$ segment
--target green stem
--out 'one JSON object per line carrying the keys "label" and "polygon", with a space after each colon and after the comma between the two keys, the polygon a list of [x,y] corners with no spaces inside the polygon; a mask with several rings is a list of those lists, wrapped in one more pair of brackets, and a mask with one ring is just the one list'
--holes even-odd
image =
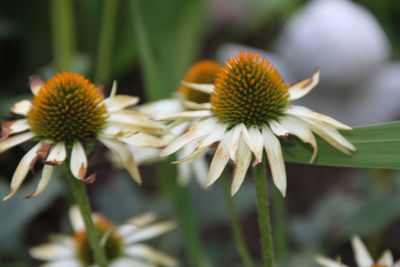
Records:
{"label": "green stem", "polygon": [[65,177],[73,196],[74,200],[79,207],[84,221],[90,247],[92,249],[95,260],[100,267],[108,267],[107,262],[103,247],[101,246],[100,239],[98,232],[96,228],[92,219],[92,214],[85,186],[82,182],[76,179],[70,172],[68,165],[64,164],[65,173]]}
{"label": "green stem", "polygon": [[205,251],[199,236],[199,228],[193,212],[192,202],[187,187],[183,187],[178,184],[176,179],[177,175],[176,167],[167,162],[163,162],[161,166],[159,177],[165,182],[165,186],[172,196],[180,225],[180,229],[182,230],[186,249],[192,266],[201,267],[206,267],[210,265],[207,259]]}
{"label": "green stem", "polygon": [[75,44],[74,25],[73,6],[71,0],[54,0],[50,1],[51,5],[51,19],[53,42],[53,55],[57,71],[73,71],[73,62],[75,54]]}
{"label": "green stem", "polygon": [[274,232],[274,236],[276,247],[277,256],[277,260],[280,264],[280,266],[286,266],[287,252],[288,245],[287,240],[287,227],[286,208],[286,204],[285,200],[282,195],[275,186],[272,190],[272,195],[273,201],[272,205],[274,222],[275,227]]}
{"label": "green stem", "polygon": [[261,243],[264,261],[266,267],[274,267],[274,257],[272,237],[271,230],[270,215],[268,199],[267,194],[268,190],[267,185],[267,180],[265,159],[262,164],[257,165],[254,170],[254,174],[256,190],[257,202],[257,207],[259,227],[261,235]]}
{"label": "green stem", "polygon": [[101,21],[100,34],[98,43],[96,63],[94,78],[95,82],[108,82],[110,78],[111,69],[112,63],[112,53],[114,38],[114,34],[116,30],[116,20],[118,8],[118,0],[105,0],[103,4],[102,18]]}
{"label": "green stem", "polygon": [[244,267],[253,267],[254,265],[251,258],[244,240],[242,230],[241,232],[240,223],[236,212],[231,194],[229,183],[227,178],[224,174],[222,175],[224,196],[227,207],[230,220],[231,224],[231,228],[233,235],[234,240],[241,259]]}

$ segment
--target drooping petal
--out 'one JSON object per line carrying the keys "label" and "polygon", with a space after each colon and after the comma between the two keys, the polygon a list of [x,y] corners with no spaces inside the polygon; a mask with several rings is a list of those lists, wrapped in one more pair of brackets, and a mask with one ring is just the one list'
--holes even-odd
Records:
{"label": "drooping petal", "polygon": [[168,121],[172,121],[180,119],[187,119],[202,118],[211,116],[212,114],[210,110],[198,110],[194,111],[186,111],[177,113],[173,115],[168,115],[164,117],[161,117],[160,120]]}
{"label": "drooping petal", "polygon": [[11,148],[27,141],[35,137],[35,134],[32,132],[27,132],[25,133],[19,134],[8,138],[8,139],[1,141],[0,142],[0,153],[1,153]]}
{"label": "drooping petal", "polygon": [[337,129],[346,130],[351,130],[352,128],[328,116],[320,113],[315,112],[305,107],[301,106],[290,105],[285,112],[287,114],[301,118],[305,117],[306,118],[314,120],[318,122],[321,122],[329,126],[333,127]]}
{"label": "drooping petal", "polygon": [[124,237],[125,244],[131,244],[140,242],[146,240],[148,240],[163,234],[175,228],[176,228],[176,224],[174,222],[170,221],[166,221],[164,222],[154,223],[154,224],[140,228],[138,230],[131,233],[125,236]]}
{"label": "drooping petal", "polygon": [[71,259],[75,257],[75,251],[69,247],[64,246],[60,244],[48,243],[50,244],[45,244],[39,245],[34,247],[29,250],[31,256],[36,259],[46,261],[55,261],[60,260]]}
{"label": "drooping petal", "polygon": [[300,120],[295,117],[287,116],[283,116],[285,117],[282,117],[280,122],[283,126],[291,131],[293,135],[297,136],[297,137],[305,143],[309,144],[312,147],[313,151],[312,158],[311,156],[310,163],[311,163],[315,161],[318,151],[318,149],[316,139],[313,133],[312,132],[304,122]]}
{"label": "drooping petal", "polygon": [[79,141],[75,141],[72,148],[70,162],[70,168],[71,172],[75,178],[76,178],[83,181],[85,178],[87,171],[88,166],[87,159],[84,149],[82,145]]}
{"label": "drooping petal", "polygon": [[124,250],[124,254],[133,258],[137,259],[141,259],[147,262],[158,264],[165,266],[173,267],[178,266],[178,263],[176,259],[162,252],[152,248],[152,247],[142,244],[136,244],[126,247]]}
{"label": "drooping petal", "polygon": [[18,115],[27,116],[28,113],[31,107],[31,101],[27,100],[23,100],[14,104],[11,108],[11,112]]}
{"label": "drooping petal", "polygon": [[121,110],[110,114],[106,122],[113,124],[120,125],[124,127],[134,127],[142,130],[147,132],[156,133],[163,133],[163,126],[160,124],[149,119],[147,115],[135,110]]}
{"label": "drooping petal", "polygon": [[45,164],[52,165],[57,165],[65,161],[66,157],[67,157],[67,153],[66,149],[65,144],[64,142],[59,142],[55,144],[50,151],[48,156],[47,156]]}
{"label": "drooping petal", "polygon": [[207,176],[208,166],[208,164],[205,157],[199,157],[192,162],[193,174],[201,186],[204,186]]}
{"label": "drooping petal", "polygon": [[198,138],[199,138],[208,134],[214,130],[214,128],[215,124],[213,120],[206,120],[196,124],[192,125],[185,134],[183,134],[161,151],[160,156],[163,157],[167,156],[177,151],[189,143],[190,143]]}
{"label": "drooping petal", "polygon": [[253,164],[254,167],[262,161],[263,151],[263,140],[262,135],[258,127],[250,127],[248,130],[246,127],[242,128],[242,135],[249,149],[251,150],[255,157]]}
{"label": "drooping petal", "polygon": [[98,139],[118,158],[119,158],[124,167],[126,168],[134,180],[139,184],[143,183],[142,182],[141,176],[137,165],[134,159],[134,157],[132,153],[126,145],[120,141],[116,139],[107,138],[104,136],[100,136]]}
{"label": "drooping petal", "polygon": [[394,261],[392,253],[390,251],[386,250],[378,260],[377,264],[383,266],[393,266],[394,262],[393,264]]}
{"label": "drooping petal", "polygon": [[54,166],[48,165],[44,165],[43,168],[42,172],[42,176],[37,187],[36,191],[25,197],[28,198],[33,198],[37,196],[43,192],[47,187],[52,177],[53,172],[54,170]]}
{"label": "drooping petal", "polygon": [[325,267],[348,267],[348,266],[341,263],[325,257],[319,256],[316,259],[316,261],[320,264]]}
{"label": "drooping petal", "polygon": [[303,118],[302,119],[303,121],[307,123],[311,130],[317,134],[327,142],[340,151],[345,154],[350,155],[351,151],[355,151],[357,149],[346,139],[334,128],[330,127],[309,119]]}
{"label": "drooping petal", "polygon": [[43,143],[39,142],[23,156],[16,169],[12,178],[10,188],[10,193],[2,199],[5,201],[12,197],[17,191],[18,190],[29,171],[32,164],[36,161],[37,157],[36,153],[40,148],[42,144]]}
{"label": "drooping petal", "polygon": [[185,186],[189,183],[191,175],[191,170],[192,162],[183,162],[177,165],[178,173],[177,182],[178,180],[179,185],[184,186]]}
{"label": "drooping petal", "polygon": [[228,162],[230,157],[229,148],[230,142],[233,134],[233,130],[229,130],[225,135],[219,144],[210,165],[205,185],[205,189],[211,185],[219,178]]}
{"label": "drooping petal", "polygon": [[204,84],[194,83],[183,81],[182,80],[182,84],[192,89],[194,89],[200,92],[206,93],[207,94],[211,94],[214,90],[214,84]]}
{"label": "drooping petal", "polygon": [[36,96],[37,95],[44,84],[43,80],[38,76],[36,75],[31,75],[29,78],[29,85],[33,94],[34,95]]}
{"label": "drooping petal", "polygon": [[16,133],[21,133],[31,128],[27,122],[27,119],[17,119],[19,120],[7,121],[0,121],[1,128],[1,132],[0,141],[7,139],[10,135],[12,135]]}
{"label": "drooping petal", "polygon": [[134,96],[126,95],[115,95],[104,100],[104,105],[105,103],[108,112],[110,113],[124,109],[135,105],[139,102],[139,98]]}
{"label": "drooping petal", "polygon": [[286,177],[285,163],[284,162],[280,143],[276,136],[272,132],[267,126],[262,128],[262,132],[264,141],[264,147],[266,151],[274,183],[283,195],[284,197],[286,194],[286,188],[287,184]]}
{"label": "drooping petal", "polygon": [[367,249],[363,243],[358,236],[354,236],[352,239],[352,245],[355,257],[355,260],[358,266],[371,266],[375,263],[374,262],[369,253]]}
{"label": "drooping petal", "polygon": [[233,179],[231,189],[231,195],[234,195],[239,189],[245,177],[251,161],[251,152],[247,146],[243,138],[240,138],[237,151],[236,152],[236,156],[234,168]]}
{"label": "drooping petal", "polygon": [[235,162],[236,160],[236,153],[238,148],[240,136],[241,136],[242,128],[246,127],[242,124],[240,124],[235,126],[230,130],[232,131],[232,135],[231,140],[229,146],[229,151],[231,160]]}
{"label": "drooping petal", "polygon": [[311,78],[299,81],[292,83],[289,84],[289,100],[295,100],[300,98],[306,95],[307,94],[318,84],[319,80],[320,72],[318,68],[313,74]]}
{"label": "drooping petal", "polygon": [[152,147],[159,148],[166,145],[165,141],[161,139],[151,135],[143,133],[138,133],[127,137],[121,138],[120,140],[130,145],[136,146],[147,147]]}
{"label": "drooping petal", "polygon": [[269,123],[270,128],[274,134],[278,136],[279,137],[285,137],[291,134],[293,134],[289,129],[285,127],[279,122],[272,120]]}

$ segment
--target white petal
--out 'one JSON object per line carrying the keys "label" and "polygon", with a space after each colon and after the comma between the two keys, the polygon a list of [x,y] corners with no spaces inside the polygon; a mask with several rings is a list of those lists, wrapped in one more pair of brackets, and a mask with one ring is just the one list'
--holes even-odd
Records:
{"label": "white petal", "polygon": [[185,186],[189,183],[191,176],[191,168],[192,162],[182,162],[177,165],[178,175],[177,179],[180,186]]}
{"label": "white petal", "polygon": [[54,145],[53,146],[48,155],[45,163],[51,165],[57,165],[65,161],[66,157],[67,157],[67,153],[66,149],[65,144],[64,142],[59,142]]}
{"label": "white petal", "polygon": [[212,107],[212,106],[209,102],[203,103],[199,103],[190,101],[182,100],[182,103],[185,108],[192,110],[198,110],[211,109]]}
{"label": "white petal", "polygon": [[163,127],[162,125],[156,122],[150,120],[147,115],[135,110],[122,110],[115,112],[110,114],[110,115],[107,120],[110,123],[118,124],[127,127],[131,126],[136,127],[137,127],[144,130],[145,131],[162,131]]}
{"label": "white petal", "polygon": [[215,124],[213,120],[206,120],[195,124],[194,124],[190,127],[189,128],[187,132],[179,137],[165,148],[161,151],[160,156],[163,157],[167,156],[177,151],[189,143],[193,142],[195,140],[212,132],[215,128]]}
{"label": "white petal", "polygon": [[36,96],[39,92],[41,88],[42,88],[44,84],[43,80],[39,77],[35,75],[31,75],[29,78],[29,83],[32,93]]}
{"label": "white petal", "polygon": [[27,141],[33,138],[36,135],[32,132],[26,132],[28,133],[24,133],[10,137],[3,141],[0,141],[0,153],[1,153],[11,148]]}
{"label": "white petal", "polygon": [[320,264],[325,267],[347,267],[347,266],[341,263],[325,257],[319,256],[316,259],[316,261]]}
{"label": "white petal", "polygon": [[72,206],[69,210],[69,217],[71,224],[72,227],[75,233],[85,230],[85,226],[84,221],[79,208],[78,206]]}
{"label": "white petal", "polygon": [[154,147],[158,148],[166,145],[166,143],[162,140],[154,136],[143,133],[137,133],[137,134],[122,138],[120,140],[130,145],[136,146],[147,147]]}
{"label": "white petal", "polygon": [[157,217],[155,213],[151,212],[146,212],[148,213],[141,214],[129,219],[128,222],[138,227],[142,227],[151,223],[155,221]]}
{"label": "white petal", "polygon": [[286,185],[287,187],[286,174],[285,165],[282,154],[281,145],[279,141],[275,135],[271,131],[267,126],[262,128],[262,132],[264,140],[264,145],[267,155],[274,183],[283,195],[284,197],[286,194]]}
{"label": "white petal", "polygon": [[124,258],[119,258],[109,264],[110,267],[157,267],[153,264],[151,264],[134,259],[133,259],[126,257],[122,257]]}
{"label": "white petal", "polygon": [[144,113],[149,114],[152,119],[154,119],[158,120],[166,116],[172,115],[176,113],[184,111],[181,103],[179,99],[175,98],[171,98],[173,99],[166,99],[148,103],[142,105],[138,107],[138,110]]}
{"label": "white petal", "polygon": [[320,113],[315,112],[305,107],[301,106],[290,105],[284,113],[289,114],[300,118],[304,118],[303,117],[321,122],[329,126],[333,127],[337,129],[347,130],[351,130],[352,128],[328,116]]}
{"label": "white petal", "polygon": [[142,259],[149,262],[162,265],[163,266],[178,266],[178,264],[177,260],[170,256],[160,251],[154,249],[149,246],[142,244],[139,244],[135,245],[129,246],[124,249],[124,254],[133,258]]}
{"label": "white petal", "polygon": [[18,119],[20,120],[6,121],[0,121],[1,128],[1,132],[0,141],[7,139],[10,135],[12,135],[16,133],[20,133],[30,129],[30,125],[27,123],[27,119]]}
{"label": "white petal", "polygon": [[106,105],[107,111],[111,113],[112,112],[118,111],[135,105],[139,102],[139,98],[134,96],[126,95],[115,95],[115,96],[105,99],[104,104]]}
{"label": "white petal", "polygon": [[126,145],[116,139],[111,139],[103,137],[99,137],[98,139],[107,147],[108,147],[115,156],[120,160],[123,165],[128,171],[132,177],[138,184],[142,184],[142,181],[139,170],[135,161],[132,153]]}
{"label": "white petal", "polygon": [[16,169],[12,178],[10,188],[10,193],[6,196],[3,198],[3,202],[7,200],[15,194],[21,185],[23,181],[28,173],[32,164],[36,161],[37,157],[37,156],[36,152],[41,148],[42,144],[43,143],[39,142],[23,156]]}
{"label": "white petal", "polygon": [[204,186],[207,176],[208,166],[208,164],[205,157],[204,158],[203,156],[196,159],[191,163],[192,165],[194,175],[198,182],[201,186]]}
{"label": "white petal", "polygon": [[36,191],[26,197],[27,198],[33,198],[41,194],[47,187],[52,177],[53,172],[54,170],[54,166],[48,165],[44,165],[43,168],[42,172],[42,176],[37,187]]}
{"label": "white petal", "polygon": [[229,147],[233,132],[232,130],[229,130],[218,145],[218,146],[211,163],[209,169],[205,185],[206,188],[213,184],[220,176],[222,173],[229,160],[230,156],[229,151]]}
{"label": "white petal", "polygon": [[308,144],[312,147],[313,151],[312,158],[311,156],[310,162],[311,164],[315,160],[318,152],[317,143],[314,135],[310,129],[308,128],[307,124],[300,120],[295,117],[287,116],[286,116],[282,118],[280,122],[283,126],[291,131],[293,135],[297,136],[299,139]]}
{"label": "white petal", "polygon": [[57,261],[46,263],[42,265],[39,266],[41,267],[82,267],[82,265],[80,261],[75,259],[67,259],[65,260]]}
{"label": "white petal", "polygon": [[363,243],[358,236],[354,236],[352,239],[352,245],[355,256],[355,260],[358,266],[362,267],[366,266],[370,266],[374,264],[374,262],[371,257],[368,251]]}
{"label": "white petal", "polygon": [[351,155],[350,151],[354,151],[357,149],[334,128],[330,127],[309,119],[303,118],[302,119],[303,121],[307,123],[311,130],[320,136],[327,142],[340,151],[345,154]]}
{"label": "white petal", "polygon": [[274,134],[280,137],[285,137],[293,133],[288,129],[282,125],[278,122],[273,120],[272,119],[269,123],[270,128]]}
{"label": "white petal", "polygon": [[164,222],[156,223],[149,226],[146,226],[142,228],[140,228],[136,231],[128,235],[124,236],[125,242],[126,244],[130,244],[135,243],[153,238],[163,234],[175,228],[176,228],[176,224],[174,222],[170,221],[166,221]]}
{"label": "white petal", "polygon": [[168,115],[164,117],[161,117],[160,120],[169,121],[173,121],[179,119],[188,119],[199,118],[208,117],[212,115],[211,111],[209,110],[197,110],[195,111],[186,111],[174,114],[175,115]]}
{"label": "white petal", "polygon": [[236,153],[238,148],[240,136],[241,136],[242,129],[246,127],[242,124],[238,124],[240,125],[237,125],[231,129],[232,133],[231,142],[230,140],[229,149],[230,157],[232,161],[235,161],[236,159]]}
{"label": "white petal", "polygon": [[300,98],[306,95],[307,94],[318,84],[319,80],[320,72],[318,68],[313,74],[311,78],[303,80],[289,84],[289,100],[295,100]]}
{"label": "white petal", "polygon": [[31,101],[27,100],[23,100],[14,104],[10,109],[12,113],[24,116],[28,116],[27,115],[31,107]]}
{"label": "white petal", "polygon": [[79,141],[75,141],[72,148],[70,162],[70,170],[74,177],[80,180],[84,180],[86,175],[88,162],[87,164],[87,158],[84,149],[82,145]]}
{"label": "white petal", "polygon": [[182,84],[192,89],[194,89],[200,92],[207,93],[207,94],[211,94],[214,90],[214,85],[212,84],[206,84],[194,83],[183,81],[182,80]]}
{"label": "white petal", "polygon": [[39,245],[34,247],[29,250],[31,256],[36,259],[46,261],[51,261],[67,259],[71,259],[75,257],[75,251],[69,247],[64,246],[60,244],[55,244],[51,243],[49,244],[45,244]]}
{"label": "white petal", "polygon": [[394,262],[392,253],[391,252],[387,250],[388,251],[385,251],[379,259],[377,263],[378,263],[378,265],[386,266],[391,267],[389,266],[393,266],[393,262]]}
{"label": "white petal", "polygon": [[248,147],[252,152],[254,154],[255,158],[253,165],[254,166],[258,164],[262,161],[263,151],[263,138],[261,133],[258,127],[252,127],[248,130],[245,126],[243,129],[242,127],[242,135]]}
{"label": "white petal", "polygon": [[234,195],[239,189],[245,177],[251,161],[251,152],[248,148],[243,138],[240,138],[238,148],[236,154],[236,158],[234,168],[233,179],[231,189],[231,194]]}

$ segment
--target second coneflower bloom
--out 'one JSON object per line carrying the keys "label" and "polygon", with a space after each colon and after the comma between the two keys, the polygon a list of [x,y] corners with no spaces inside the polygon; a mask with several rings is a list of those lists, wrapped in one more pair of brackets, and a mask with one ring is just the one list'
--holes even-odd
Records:
{"label": "second coneflower bloom", "polygon": [[317,84],[319,80],[319,70],[315,72],[311,78],[293,83],[286,83],[269,61],[256,54],[243,52],[228,60],[218,75],[215,84],[183,83],[187,86],[206,93],[211,93],[210,108],[205,110],[186,111],[164,118],[166,120],[191,122],[190,128],[162,151],[161,156],[167,156],[195,142],[197,143],[190,155],[179,162],[183,162],[192,160],[209,148],[217,144],[216,151],[210,166],[205,185],[207,187],[214,183],[220,176],[228,162],[232,160],[234,164],[234,171],[231,191],[234,195],[241,186],[254,154],[253,166],[261,162],[265,150],[271,170],[274,183],[284,196],[286,192],[286,172],[279,137],[295,136],[312,147],[314,152],[310,161],[314,161],[317,154],[317,143],[313,133],[317,134],[337,149],[346,154],[350,154],[356,148],[336,130],[351,130],[351,128],[325,115],[314,112],[305,107],[293,105],[292,101],[299,99],[311,91]]}
{"label": "second coneflower bloom", "polygon": [[93,176],[87,176],[88,163],[85,148],[97,140],[101,142],[116,155],[137,182],[141,184],[141,178],[133,156],[126,144],[130,144],[146,146],[163,146],[163,142],[151,134],[162,134],[162,127],[149,119],[142,113],[127,108],[137,104],[139,98],[126,95],[116,95],[116,86],[115,82],[109,98],[104,98],[102,92],[81,75],[65,72],[57,75],[45,83],[36,77],[31,77],[30,86],[34,97],[32,101],[28,100],[23,100],[17,103],[11,108],[11,112],[20,117],[14,121],[1,121],[0,153],[29,140],[37,141],[36,145],[25,154],[18,165],[11,182],[11,192],[2,200],[7,200],[16,193],[32,166],[40,158],[44,163],[41,180],[35,192],[27,197],[33,197],[43,192],[50,180],[55,166],[67,161],[72,175],[83,182],[93,182]]}

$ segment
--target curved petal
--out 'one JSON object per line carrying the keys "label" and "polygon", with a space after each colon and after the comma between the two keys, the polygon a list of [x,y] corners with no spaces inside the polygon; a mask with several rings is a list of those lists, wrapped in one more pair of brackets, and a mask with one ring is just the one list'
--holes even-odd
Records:
{"label": "curved petal", "polygon": [[232,133],[232,134],[229,146],[229,151],[231,160],[235,162],[236,160],[236,153],[238,148],[239,142],[239,140],[241,136],[242,129],[246,127],[242,124],[240,124],[235,126],[231,129]]}
{"label": "curved petal", "polygon": [[143,130],[144,131],[162,133],[163,129],[162,125],[149,119],[147,115],[135,110],[121,110],[110,114],[107,120],[108,123],[118,124],[123,126],[128,127],[132,126]]}
{"label": "curved petal", "polygon": [[287,184],[286,177],[285,163],[284,162],[280,143],[276,136],[272,132],[267,126],[262,128],[262,132],[264,140],[264,147],[266,151],[274,183],[284,197],[286,194],[286,188]]}
{"label": "curved petal", "polygon": [[233,179],[231,187],[231,195],[233,196],[239,189],[245,177],[251,161],[251,152],[247,146],[243,138],[240,138],[237,151],[236,152],[236,158],[234,168]]}
{"label": "curved petal", "polygon": [[206,84],[194,83],[183,81],[181,83],[186,86],[190,88],[198,91],[203,93],[210,94],[214,91],[214,87],[215,88],[213,84]]}
{"label": "curved petal", "polygon": [[269,123],[270,128],[275,135],[279,137],[285,137],[291,134],[293,134],[290,130],[285,127],[279,122],[272,120]]}
{"label": "curved petal", "polygon": [[242,128],[242,135],[249,149],[251,150],[255,157],[253,164],[254,167],[262,161],[263,153],[263,138],[261,133],[258,127],[250,127],[248,130],[246,127]]}
{"label": "curved petal", "polygon": [[28,133],[24,133],[10,137],[8,139],[1,141],[0,142],[0,153],[1,153],[11,148],[27,141],[35,137],[35,134],[32,132],[26,132]]}
{"label": "curved petal", "polygon": [[208,102],[204,103],[199,103],[190,101],[182,100],[182,105],[188,109],[195,110],[202,110],[206,109],[207,110],[211,109],[212,105]]}
{"label": "curved petal", "polygon": [[54,166],[48,165],[44,165],[43,168],[42,172],[42,176],[37,187],[36,191],[25,197],[28,198],[33,198],[37,196],[43,192],[47,187],[52,177],[53,172],[54,170]]}
{"label": "curved petal", "polygon": [[27,116],[29,111],[31,107],[31,101],[29,100],[21,100],[13,105],[10,110],[13,113],[18,115]]}
{"label": "curved petal", "polygon": [[120,140],[130,145],[144,147],[152,147],[159,148],[165,146],[166,144],[163,140],[154,136],[148,134],[142,133],[138,133],[128,137],[120,138]]}
{"label": "curved petal", "polygon": [[45,164],[52,165],[57,165],[65,161],[67,156],[67,152],[66,150],[65,143],[63,142],[59,142],[55,144],[50,151],[48,156],[47,156]]}
{"label": "curved petal", "polygon": [[160,251],[154,249],[149,246],[142,244],[138,244],[130,246],[124,248],[124,254],[133,258],[138,259],[142,259],[148,262],[159,264],[163,266],[167,266],[172,267],[178,266],[178,263],[176,259]]}
{"label": "curved petal", "polygon": [[176,228],[176,223],[175,223],[171,221],[167,221],[163,222],[155,223],[154,224],[140,228],[139,228],[135,231],[129,234],[124,236],[125,245],[126,244],[131,244],[151,239],[172,230],[172,229]]}
{"label": "curved petal", "polygon": [[154,119],[158,120],[166,116],[172,115],[176,113],[184,111],[181,103],[179,99],[175,98],[170,98],[172,99],[165,99],[157,101],[147,103],[139,106],[138,110],[144,113],[149,114],[152,119]]}
{"label": "curved petal", "polygon": [[29,78],[29,85],[33,94],[34,95],[36,96],[39,92],[42,87],[45,83],[43,81],[39,76],[35,75],[31,75]]}
{"label": "curved petal", "polygon": [[333,127],[337,129],[346,130],[351,130],[352,128],[328,116],[320,113],[315,112],[305,107],[292,105],[293,106],[289,106],[285,112],[287,114],[301,118],[305,117],[306,118],[314,120],[318,122],[321,122],[329,126]]}
{"label": "curved petal", "polygon": [[88,166],[87,159],[84,149],[82,145],[79,141],[75,141],[72,148],[70,162],[70,168],[71,172],[75,178],[76,178],[83,181],[85,178]]}
{"label": "curved petal", "polygon": [[21,185],[29,171],[31,166],[37,159],[37,152],[40,148],[42,146],[42,142],[39,142],[23,156],[16,169],[12,178],[10,188],[10,193],[2,199],[5,201],[12,197],[17,191]]}
{"label": "curved petal", "polygon": [[134,96],[126,95],[115,95],[104,100],[104,104],[106,105],[107,111],[111,113],[117,111],[136,105],[139,101],[139,98]]}
{"label": "curved petal", "polygon": [[289,100],[295,100],[300,98],[306,95],[307,94],[318,84],[319,80],[320,73],[319,69],[316,69],[311,78],[295,82],[289,84]]}
{"label": "curved petal", "polygon": [[393,266],[394,262],[392,253],[390,251],[386,250],[378,260],[377,264],[383,266]]}
{"label": "curved petal", "polygon": [[69,259],[73,259],[75,256],[75,252],[73,248],[64,246],[60,244],[56,244],[51,243],[47,244],[44,244],[36,246],[30,249],[29,252],[32,258],[45,261],[53,261]]}
{"label": "curved petal", "polygon": [[367,249],[361,240],[358,236],[354,236],[352,239],[352,245],[355,257],[355,260],[358,266],[371,266],[375,263],[374,262],[369,253]]}
{"label": "curved petal", "polygon": [[30,129],[30,125],[28,124],[27,119],[17,119],[19,120],[7,121],[0,121],[1,128],[1,132],[0,141],[2,141],[6,139],[11,135],[15,134],[16,133],[20,133]]}
{"label": "curved petal", "polygon": [[142,182],[141,176],[133,155],[132,153],[126,145],[116,139],[112,139],[104,137],[99,137],[98,139],[118,158],[119,158],[123,165],[128,171],[134,180],[139,184],[143,183]]}

